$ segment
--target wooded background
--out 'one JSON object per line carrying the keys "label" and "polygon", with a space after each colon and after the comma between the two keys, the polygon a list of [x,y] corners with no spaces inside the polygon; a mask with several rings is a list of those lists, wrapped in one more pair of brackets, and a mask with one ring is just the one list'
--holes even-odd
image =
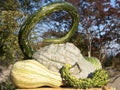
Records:
{"label": "wooded background", "polygon": [[[78,31],[75,34],[71,39],[70,42],[75,44],[81,51],[81,53],[85,56],[93,56],[98,58],[102,62],[103,66],[111,66],[111,65],[115,66],[120,64],[120,0],[0,0],[0,65],[4,65],[8,66],[10,64],[23,59],[23,55],[20,49],[18,42],[18,34],[21,26],[28,17],[40,8],[48,4],[58,1],[65,1],[70,3],[74,5],[77,9],[80,16],[80,19]],[[37,50],[39,47],[44,46],[44,43],[41,41],[46,38],[58,38],[63,36],[68,32],[71,27],[71,21],[72,21],[70,16],[67,12],[63,11],[57,11],[48,16],[38,23],[36,25],[30,34],[28,39],[29,39],[31,45]]]}

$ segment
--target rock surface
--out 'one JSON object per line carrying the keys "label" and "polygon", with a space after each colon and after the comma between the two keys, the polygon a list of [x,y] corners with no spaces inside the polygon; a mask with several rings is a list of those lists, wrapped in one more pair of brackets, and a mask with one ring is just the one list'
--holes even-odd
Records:
{"label": "rock surface", "polygon": [[65,64],[68,63],[72,65],[74,65],[74,66],[71,70],[71,74],[77,77],[78,78],[84,78],[88,77],[88,76],[90,73],[95,71],[95,70],[94,66],[83,57],[80,51],[74,44],[70,43],[65,43],[63,44],[51,44],[47,46],[41,48],[36,52],[33,54],[33,58],[40,62],[40,63],[44,65],[49,69],[53,71],[57,71],[58,72],[61,67]]}

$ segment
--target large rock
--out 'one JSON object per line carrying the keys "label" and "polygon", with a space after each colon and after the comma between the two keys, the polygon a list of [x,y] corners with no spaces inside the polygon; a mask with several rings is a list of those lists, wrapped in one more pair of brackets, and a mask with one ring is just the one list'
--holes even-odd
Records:
{"label": "large rock", "polygon": [[[74,44],[70,43],[66,43],[62,44],[51,44],[47,46],[41,48],[36,52],[34,53],[33,58],[40,62],[40,63],[44,65],[49,69],[53,71],[57,71],[58,72],[61,67],[65,64],[68,63],[75,66],[74,66],[71,70],[71,74],[77,77],[78,78],[84,78],[88,77],[88,76],[90,73],[95,71],[95,69],[93,65],[89,62],[86,60],[85,60],[80,51]],[[76,63],[79,65],[76,65]]]}

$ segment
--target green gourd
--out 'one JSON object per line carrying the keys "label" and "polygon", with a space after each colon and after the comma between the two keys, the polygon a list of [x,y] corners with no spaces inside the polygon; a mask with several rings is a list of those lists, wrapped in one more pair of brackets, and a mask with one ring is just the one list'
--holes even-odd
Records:
{"label": "green gourd", "polygon": [[100,60],[95,57],[84,57],[86,60],[93,64],[93,66],[97,69],[95,70],[102,69],[102,65],[100,61]]}
{"label": "green gourd", "polygon": [[62,67],[60,71],[61,75],[61,76],[63,79],[64,84],[67,86],[78,88],[85,88],[98,87],[102,87],[106,85],[109,81],[109,74],[103,69],[96,70],[95,72],[91,73],[91,76],[87,78],[83,79],[79,78],[79,79],[74,76],[71,76],[70,72],[70,68],[73,67],[69,64],[66,64],[66,65]]}
{"label": "green gourd", "polygon": [[68,41],[78,29],[79,21],[79,14],[78,14],[76,9],[72,4],[65,2],[55,2],[57,3],[53,3],[43,7],[31,15],[23,24],[20,29],[18,37],[19,44],[21,49],[23,53],[25,58],[28,59],[32,58],[32,56],[34,52],[33,48],[30,45],[28,39],[29,34],[36,24],[37,23],[48,15],[56,11],[63,10],[69,13],[72,19],[72,23],[70,31],[64,36],[65,37],[54,39],[46,39],[42,42],[53,43],[63,43]]}

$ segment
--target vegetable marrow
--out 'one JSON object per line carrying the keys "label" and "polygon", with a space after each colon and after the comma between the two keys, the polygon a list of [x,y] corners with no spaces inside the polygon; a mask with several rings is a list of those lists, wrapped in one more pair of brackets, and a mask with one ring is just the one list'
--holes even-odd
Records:
{"label": "vegetable marrow", "polygon": [[100,61],[100,60],[95,57],[84,57],[86,60],[93,64],[93,66],[97,69],[95,70],[102,69],[102,65]]}
{"label": "vegetable marrow", "polygon": [[38,62],[34,60],[26,60],[22,61],[19,61],[14,64],[12,69],[11,72],[11,79],[12,81],[15,85],[16,86],[19,88],[35,88],[43,86],[58,87],[62,85],[62,79],[59,73],[48,70],[47,68]]}
{"label": "vegetable marrow", "polygon": [[103,69],[96,70],[96,71],[92,73],[90,77],[83,79],[79,78],[79,79],[74,76],[71,76],[70,71],[69,71],[72,66],[69,64],[64,65],[66,66],[62,66],[64,67],[60,70],[61,76],[65,85],[68,86],[74,87],[77,88],[83,88],[81,89],[85,88],[83,89],[94,87],[102,87],[106,85],[109,81],[109,76],[107,72]]}

